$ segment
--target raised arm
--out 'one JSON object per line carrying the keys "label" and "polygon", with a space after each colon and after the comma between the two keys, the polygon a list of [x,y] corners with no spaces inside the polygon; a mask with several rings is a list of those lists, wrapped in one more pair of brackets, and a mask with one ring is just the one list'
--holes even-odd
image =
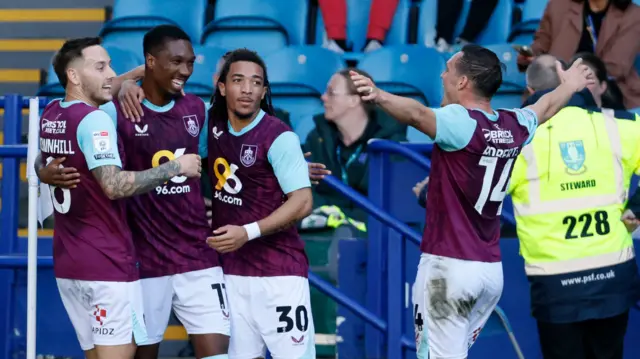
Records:
{"label": "raised arm", "polygon": [[108,198],[114,200],[147,192],[175,176],[182,175],[189,177],[199,177],[201,170],[200,157],[194,154],[184,155],[154,168],[139,172],[125,171],[121,170],[122,165],[118,150],[116,127],[113,120],[103,111],[97,110],[86,116],[79,125],[77,131],[77,143],[85,158],[87,165],[102,188]]}
{"label": "raised arm", "polygon": [[353,71],[349,74],[358,92],[364,101],[373,101],[391,116],[400,122],[414,127],[432,138],[436,137],[436,115],[433,110],[412,99],[391,94],[376,87],[372,80]]}
{"label": "raised arm", "polygon": [[556,68],[562,82],[556,89],[544,95],[534,104],[526,107],[536,113],[538,120],[538,125],[542,124],[552,117],[564,107],[575,93],[580,91],[589,85],[595,83],[595,78],[591,69],[587,66],[582,64],[582,60],[578,58],[567,71],[563,71],[561,63],[556,62]]}
{"label": "raised arm", "polygon": [[112,80],[111,94],[115,97],[118,95],[122,86],[125,81],[129,81],[136,82],[140,80],[144,77],[144,73],[145,65],[141,65],[123,74],[116,77]]}

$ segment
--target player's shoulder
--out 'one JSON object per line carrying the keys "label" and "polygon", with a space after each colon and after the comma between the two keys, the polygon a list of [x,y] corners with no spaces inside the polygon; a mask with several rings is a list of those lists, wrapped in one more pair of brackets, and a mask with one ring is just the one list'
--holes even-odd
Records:
{"label": "player's shoulder", "polygon": [[286,123],[274,114],[275,115],[270,115],[266,113],[265,114],[261,121],[265,123],[267,125],[275,130],[280,132],[281,133],[289,131],[293,131],[291,127]]}

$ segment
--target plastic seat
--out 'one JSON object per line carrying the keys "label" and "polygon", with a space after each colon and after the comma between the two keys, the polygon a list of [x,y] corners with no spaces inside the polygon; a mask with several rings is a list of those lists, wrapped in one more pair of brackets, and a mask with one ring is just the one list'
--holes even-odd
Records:
{"label": "plastic seat", "polygon": [[533,41],[533,37],[539,26],[539,24],[543,16],[548,0],[526,0],[522,7],[522,18],[521,22],[515,25],[509,38],[509,42],[525,45],[530,45]]}
{"label": "plastic seat", "polygon": [[307,1],[291,0],[266,1],[258,0],[218,0],[215,9],[215,18],[205,28],[203,32],[202,43],[209,46],[224,48],[233,48],[246,47],[256,51],[263,56],[289,45],[303,45],[306,39],[307,19],[309,6]]}
{"label": "plastic seat", "polygon": [[509,338],[518,359],[524,359],[524,356],[517,340],[514,334],[510,323],[506,315],[500,306],[496,306],[480,334],[480,338],[498,335],[507,334]]}
{"label": "plastic seat", "polygon": [[310,118],[319,113],[323,113],[323,105],[320,97],[325,90],[328,82],[333,74],[347,67],[340,56],[328,50],[313,46],[303,46],[285,48],[270,55],[265,58],[274,106],[285,110],[291,114],[291,125],[304,142],[306,134],[313,126]]}
{"label": "plastic seat", "polygon": [[[347,40],[349,44],[353,46],[353,51],[358,52],[362,50],[365,44],[371,4],[371,0],[347,0]],[[385,38],[385,45],[401,45],[406,44],[409,36],[409,31],[410,11],[412,4],[412,0],[399,0],[392,24]],[[326,32],[321,10],[318,10],[316,26],[316,44],[321,45],[326,38]]]}
{"label": "plastic seat", "polygon": [[[469,39],[476,43],[483,45],[507,42],[511,29],[511,25],[513,10],[513,5],[512,0],[499,0],[489,22],[485,28],[476,39]],[[437,23],[437,0],[423,0],[420,5],[418,29],[418,43],[431,46],[435,43],[434,38],[436,34],[435,27]],[[457,23],[454,38],[459,36],[462,32],[466,23],[466,20],[469,15],[471,0],[465,0],[462,12]]]}
{"label": "plastic seat", "polygon": [[368,72],[379,87],[390,92],[401,95],[420,99],[428,106],[439,106],[443,96],[443,90],[440,76],[446,67],[445,61],[441,54],[433,49],[424,47],[420,45],[405,45],[394,47],[386,47],[368,54],[363,58],[358,67]]}
{"label": "plastic seat", "polygon": [[216,71],[216,66],[218,62],[227,51],[226,49],[204,46],[195,46],[194,51],[196,55],[196,60],[194,64],[194,69],[192,75],[185,85],[185,92],[204,97],[210,97],[213,93],[214,88],[213,81],[213,76]]}
{"label": "plastic seat", "polygon": [[175,0],[116,0],[113,9],[113,18],[105,24],[101,30],[100,35],[104,40],[105,44],[113,45],[133,51],[142,53],[142,40],[145,33],[152,28],[159,25],[170,24],[179,26],[188,34],[194,44],[198,44],[201,38],[207,4],[207,0],[181,0],[179,5]]}
{"label": "plastic seat", "polygon": [[[139,57],[127,50],[116,47],[105,47],[110,56],[112,62],[111,65],[117,76],[123,74],[144,63]],[[60,85],[59,80],[53,68],[53,64],[51,64],[48,70],[46,84],[41,87],[38,92],[38,96],[57,97],[63,97],[65,92],[64,88]]]}

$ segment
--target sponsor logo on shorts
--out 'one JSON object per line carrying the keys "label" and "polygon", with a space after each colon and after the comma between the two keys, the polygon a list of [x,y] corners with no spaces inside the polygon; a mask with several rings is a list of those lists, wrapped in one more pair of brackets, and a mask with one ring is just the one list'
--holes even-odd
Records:
{"label": "sponsor logo on shorts", "polygon": [[114,336],[114,328],[103,327],[104,323],[107,318],[107,310],[103,307],[96,305],[94,310],[93,315],[95,319],[99,326],[93,326],[91,331],[95,334],[106,336]]}
{"label": "sponsor logo on shorts", "polygon": [[291,339],[293,343],[293,345],[297,346],[305,344],[304,343],[304,335],[303,335],[299,337],[301,338],[296,339],[294,336],[291,336]]}

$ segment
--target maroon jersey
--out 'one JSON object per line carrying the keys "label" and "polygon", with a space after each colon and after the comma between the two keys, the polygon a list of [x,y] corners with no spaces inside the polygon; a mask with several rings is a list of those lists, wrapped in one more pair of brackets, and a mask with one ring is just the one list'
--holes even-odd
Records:
{"label": "maroon jersey", "polygon": [[[261,111],[257,118],[244,130],[237,135],[230,132],[227,121],[217,121],[211,118],[209,122],[208,157],[213,194],[213,230],[226,225],[243,225],[260,220],[268,216],[281,206],[287,198],[269,161],[268,154],[275,140],[284,133],[292,131],[282,121]],[[294,276],[307,277],[309,265],[304,249],[304,245],[294,226],[283,231],[251,240],[237,251],[222,255],[222,262],[225,275],[253,276],[260,277],[283,276]]]}
{"label": "maroon jersey", "polygon": [[478,110],[467,110],[458,105],[435,111],[438,117],[436,142],[432,155],[432,166],[427,196],[426,213],[426,225],[421,246],[422,252],[454,258],[486,262],[497,262],[501,260],[499,243],[500,231],[500,216],[514,161],[525,144],[531,139],[537,125],[536,114],[529,110],[500,110],[493,114],[487,114]]}
{"label": "maroon jersey", "polygon": [[40,145],[43,161],[46,163],[54,158],[65,157],[64,167],[76,167],[82,179],[75,189],[61,189],[51,186],[51,191],[54,209],[54,227],[53,250],[55,277],[60,278],[95,281],[131,281],[139,279],[136,264],[136,257],[131,234],[126,224],[125,205],[123,200],[110,201],[90,170],[100,166],[109,165],[121,166],[116,139],[116,130],[113,122],[106,113],[79,101],[63,102],[56,99],[46,107],[41,118]]}
{"label": "maroon jersey", "polygon": [[[127,199],[127,206],[129,222],[138,254],[140,266],[140,274],[142,278],[157,277],[204,269],[220,265],[218,253],[206,244],[206,239],[211,232],[207,220],[200,179],[177,176],[149,192]],[[118,103],[114,100],[113,107],[108,112],[117,112],[118,134],[125,157],[123,161],[125,169],[133,171],[143,171],[154,167],[183,155],[199,153],[199,138],[202,131],[206,131],[205,124],[206,113],[204,102],[196,96],[186,95],[175,100],[163,107],[157,107],[145,101],[142,107],[144,112],[141,122],[134,124],[123,116]]]}

